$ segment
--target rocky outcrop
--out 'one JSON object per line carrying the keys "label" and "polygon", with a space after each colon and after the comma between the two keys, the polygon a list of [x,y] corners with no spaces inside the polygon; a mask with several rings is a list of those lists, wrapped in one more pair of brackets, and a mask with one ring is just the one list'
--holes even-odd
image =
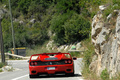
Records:
{"label": "rocky outcrop", "polygon": [[3,68],[2,66],[2,71],[13,71],[13,67],[11,66],[4,66]]}
{"label": "rocky outcrop", "polygon": [[[110,79],[112,76],[116,76],[120,71],[120,11],[115,11],[109,15],[108,16],[106,19],[108,21],[104,21],[103,13],[104,13],[103,11],[99,11],[94,17],[92,23],[92,32],[91,30],[92,37],[91,35],[92,39],[92,43],[93,43],[95,47],[95,51],[97,58],[93,60],[89,67],[90,69],[91,70],[97,73],[97,75],[100,75],[103,70],[106,69],[107,69],[110,75]],[[111,14],[117,14],[116,16],[114,15],[114,16]],[[116,24],[113,24],[114,23]]]}

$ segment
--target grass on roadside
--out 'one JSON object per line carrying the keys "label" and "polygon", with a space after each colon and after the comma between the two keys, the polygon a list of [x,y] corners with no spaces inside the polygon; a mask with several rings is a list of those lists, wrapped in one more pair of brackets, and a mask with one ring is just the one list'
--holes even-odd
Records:
{"label": "grass on roadside", "polygon": [[82,58],[83,56],[83,54],[79,52],[70,52],[71,56],[73,57]]}
{"label": "grass on roadside", "polygon": [[0,63],[0,68],[1,68],[5,65],[3,63]]}
{"label": "grass on roadside", "polygon": [[81,42],[82,43],[82,47],[83,45],[86,49],[86,51],[84,53],[83,58],[84,66],[82,72],[83,77],[88,80],[99,80],[98,77],[96,77],[95,73],[93,73],[89,70],[89,66],[92,61],[92,58],[95,53],[93,44],[91,43],[91,39],[89,39],[91,38],[87,39]]}
{"label": "grass on roadside", "polygon": [[0,69],[0,72],[2,72],[2,69]]}
{"label": "grass on roadside", "polygon": [[1,68],[5,65],[2,63],[0,63],[0,72],[2,72],[2,69]]}

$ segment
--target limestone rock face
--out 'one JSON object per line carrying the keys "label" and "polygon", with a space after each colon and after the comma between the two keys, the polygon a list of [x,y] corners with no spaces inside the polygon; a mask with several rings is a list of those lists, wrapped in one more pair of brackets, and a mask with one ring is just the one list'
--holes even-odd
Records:
{"label": "limestone rock face", "polygon": [[9,66],[5,66],[1,69],[4,71],[12,71],[13,69],[13,67]]}
{"label": "limestone rock face", "polygon": [[[102,71],[102,70],[107,69],[110,75],[110,79],[112,76],[116,76],[116,74],[120,72],[120,12],[118,12],[117,18],[113,16],[112,15],[111,13],[109,19],[105,19],[110,21],[104,21],[103,16],[103,12],[101,11],[97,13],[98,14],[94,16],[92,23],[92,32],[91,30],[92,43],[94,44],[95,48],[95,52],[97,56],[97,59],[96,60],[94,59],[89,67],[91,70],[97,73],[97,75],[100,75]],[[112,24],[113,20],[111,19],[114,19],[115,23],[115,25]]]}

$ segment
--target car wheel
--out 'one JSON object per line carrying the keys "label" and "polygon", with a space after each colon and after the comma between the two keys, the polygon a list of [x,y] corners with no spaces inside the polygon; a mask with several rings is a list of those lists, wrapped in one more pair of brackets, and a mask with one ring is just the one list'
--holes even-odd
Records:
{"label": "car wheel", "polygon": [[69,74],[72,76],[74,76],[74,72]]}
{"label": "car wheel", "polygon": [[74,72],[72,73],[67,73],[64,75],[69,76],[74,76]]}
{"label": "car wheel", "polygon": [[37,78],[39,76],[37,75],[29,75],[30,78]]}

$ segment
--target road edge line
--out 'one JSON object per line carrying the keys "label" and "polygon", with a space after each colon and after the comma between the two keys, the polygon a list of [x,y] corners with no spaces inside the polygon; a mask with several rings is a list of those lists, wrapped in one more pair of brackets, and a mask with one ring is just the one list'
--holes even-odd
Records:
{"label": "road edge line", "polygon": [[30,74],[25,74],[27,75],[21,76],[10,80],[17,80],[24,77],[28,76]]}

